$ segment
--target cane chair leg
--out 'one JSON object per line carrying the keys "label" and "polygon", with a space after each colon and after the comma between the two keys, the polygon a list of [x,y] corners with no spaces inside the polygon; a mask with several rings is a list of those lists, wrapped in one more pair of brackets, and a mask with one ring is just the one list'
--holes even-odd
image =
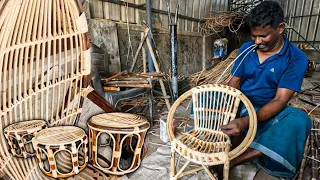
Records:
{"label": "cane chair leg", "polygon": [[202,165],[204,170],[205,170],[212,180],[216,180],[216,178],[214,176],[207,167],[206,165]]}
{"label": "cane chair leg", "polygon": [[178,179],[181,174],[182,174],[183,170],[187,167],[190,162],[191,161],[187,161],[183,166],[174,177],[174,179]]}
{"label": "cane chair leg", "polygon": [[176,169],[175,168],[175,152],[173,147],[171,145],[171,160],[170,175],[170,179],[172,179],[174,177]]}
{"label": "cane chair leg", "polygon": [[227,160],[224,165],[224,171],[223,176],[224,174],[224,180],[228,180],[229,178],[229,172],[230,164],[229,166],[230,162],[231,161]]}

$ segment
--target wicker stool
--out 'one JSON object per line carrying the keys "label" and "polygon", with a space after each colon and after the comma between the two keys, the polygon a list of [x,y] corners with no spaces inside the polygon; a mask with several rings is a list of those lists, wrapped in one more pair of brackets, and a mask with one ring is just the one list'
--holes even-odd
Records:
{"label": "wicker stool", "polygon": [[[146,133],[150,125],[144,117],[138,115],[126,113],[110,113],[106,114],[102,114],[92,117],[88,123],[89,131],[89,143],[91,154],[91,161],[94,166],[106,173],[116,175],[121,175],[129,173],[135,171],[139,167],[141,160],[141,153]],[[104,156],[102,156],[99,152],[100,149],[107,146],[111,148],[107,155],[112,155],[109,160]],[[102,140],[106,140],[106,143],[102,143]],[[123,165],[125,161],[128,165]]]}
{"label": "wicker stool", "polygon": [[20,122],[7,126],[4,130],[4,134],[8,142],[11,151],[14,156],[27,158],[35,156],[35,152],[33,148],[32,141],[31,141],[33,137],[37,134],[37,132],[43,129],[47,126],[45,121],[41,120],[33,120],[29,121],[26,121]]}
{"label": "wicker stool", "polygon": [[87,137],[84,130],[80,128],[72,126],[60,126],[58,127],[53,127],[45,129],[39,132],[32,140],[36,153],[41,171],[48,176],[56,178],[64,178],[72,176],[79,173],[81,171],[86,167],[88,161],[87,152],[88,151],[87,146],[88,142]]}

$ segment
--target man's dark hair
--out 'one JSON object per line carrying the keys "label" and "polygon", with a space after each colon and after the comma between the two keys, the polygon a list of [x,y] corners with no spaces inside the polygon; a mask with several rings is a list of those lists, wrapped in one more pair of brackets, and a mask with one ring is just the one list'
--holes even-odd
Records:
{"label": "man's dark hair", "polygon": [[261,27],[265,27],[269,25],[273,28],[276,29],[280,23],[284,22],[284,13],[282,8],[278,2],[272,1],[263,1],[258,5],[250,11],[248,19],[248,24],[250,28]]}

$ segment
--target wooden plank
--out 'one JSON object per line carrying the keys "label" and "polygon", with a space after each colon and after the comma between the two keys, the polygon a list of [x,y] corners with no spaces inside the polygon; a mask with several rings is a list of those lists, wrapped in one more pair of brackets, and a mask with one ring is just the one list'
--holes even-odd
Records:
{"label": "wooden plank", "polygon": [[118,111],[118,110],[111,106],[104,98],[105,97],[100,96],[99,93],[98,94],[96,90],[94,90],[88,94],[87,97],[90,100],[103,110],[107,113],[111,112],[115,112]]}
{"label": "wooden plank", "polygon": [[[134,23],[139,24],[140,24],[139,11],[139,9],[134,9],[135,19],[134,18]],[[139,0],[134,0],[135,5],[136,4],[139,4]]]}
{"label": "wooden plank", "polygon": [[[129,23],[135,23],[135,9],[130,7],[129,6],[128,12],[129,18],[128,16]],[[128,0],[129,3],[133,3],[134,5],[135,1],[136,0]]]}
{"label": "wooden plank", "polygon": [[92,4],[92,8],[93,18],[103,18],[103,5],[101,0],[93,0]]}
{"label": "wooden plank", "polygon": [[213,1],[215,0],[210,0],[210,12],[214,11],[213,10]]}
{"label": "wooden plank", "polygon": [[[187,16],[192,17],[193,17],[193,1],[195,0],[187,0]],[[192,21],[187,20],[189,21],[187,21],[187,26],[186,31],[192,31]]]}
{"label": "wooden plank", "polygon": [[111,19],[116,21],[120,21],[121,17],[121,6],[116,4],[112,4],[111,7],[111,17],[110,17]]}
{"label": "wooden plank", "polygon": [[[128,21],[127,20],[127,16],[128,10],[127,6],[120,6],[120,20],[124,22]],[[122,0],[120,1],[127,2],[126,0]]]}
{"label": "wooden plank", "polygon": [[[150,40],[148,38],[146,39],[148,48],[153,61],[153,62],[156,72],[160,72],[160,70],[157,60],[156,60],[154,52],[152,48]],[[165,97],[167,96],[167,93],[162,79],[159,79],[159,81],[164,98]],[[171,105],[168,99],[165,99],[165,102],[168,109],[172,108],[171,107]]]}
{"label": "wooden plank", "polygon": [[[125,22],[134,23],[135,23],[135,12],[134,8],[128,7],[127,5],[125,6],[121,6],[120,9],[121,10],[120,14],[121,18],[120,19]],[[128,3],[135,3],[135,0],[122,0],[123,2]]]}
{"label": "wooden plank", "polygon": [[[162,28],[168,29],[169,27],[168,16],[166,15],[160,15],[161,24]],[[167,4],[166,6],[167,2],[169,5],[170,1],[168,0],[161,0],[162,2],[162,4],[160,4],[161,10],[167,11]]]}
{"label": "wooden plank", "polygon": [[[187,15],[185,14],[186,12],[186,0],[179,0],[179,14],[183,15]],[[185,24],[186,20],[182,19],[178,19],[178,30],[182,30],[182,32],[185,28]]]}
{"label": "wooden plank", "polygon": [[103,2],[103,15],[104,19],[111,19],[110,15],[112,10],[111,11],[112,4],[107,2]]}
{"label": "wooden plank", "polygon": [[[193,3],[193,12],[192,17],[197,18],[199,18],[199,10],[200,0],[194,0]],[[199,23],[193,21],[192,24],[192,31],[194,32],[198,32],[198,28],[199,30],[198,25]]]}

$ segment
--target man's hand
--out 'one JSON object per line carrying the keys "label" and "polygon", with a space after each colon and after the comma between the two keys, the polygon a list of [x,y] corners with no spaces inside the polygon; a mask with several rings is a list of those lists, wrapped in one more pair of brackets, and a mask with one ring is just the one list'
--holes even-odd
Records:
{"label": "man's hand", "polygon": [[230,136],[231,135],[235,136],[239,135],[248,128],[249,124],[249,118],[247,115],[246,117],[238,118],[230,122],[226,125],[224,125],[220,126],[221,130],[226,134]]}

